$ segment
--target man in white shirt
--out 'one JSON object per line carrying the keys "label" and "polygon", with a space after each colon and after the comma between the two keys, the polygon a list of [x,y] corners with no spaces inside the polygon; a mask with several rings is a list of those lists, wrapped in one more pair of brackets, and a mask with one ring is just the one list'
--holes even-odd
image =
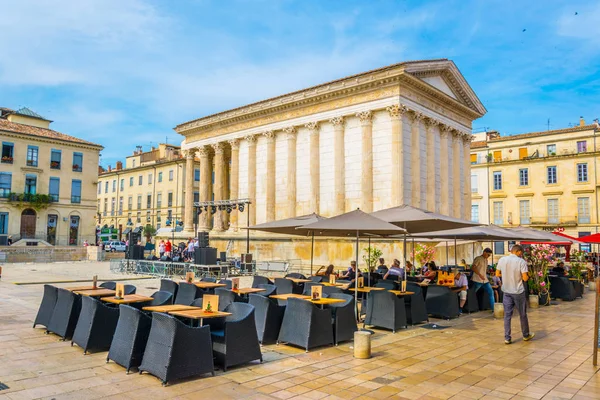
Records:
{"label": "man in white shirt", "polygon": [[525,283],[529,279],[527,262],[522,258],[523,252],[523,248],[519,245],[514,245],[511,250],[511,254],[500,259],[497,266],[496,275],[502,277],[504,297],[503,303],[504,307],[504,316],[505,344],[511,344],[511,320],[514,309],[517,308],[520,316],[520,323],[524,341],[529,341],[534,337],[534,333],[530,333],[526,309],[527,305],[527,292],[525,289]]}

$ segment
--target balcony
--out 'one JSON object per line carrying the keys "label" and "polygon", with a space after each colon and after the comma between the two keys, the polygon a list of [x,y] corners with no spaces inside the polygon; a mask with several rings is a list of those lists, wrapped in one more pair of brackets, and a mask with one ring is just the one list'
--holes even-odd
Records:
{"label": "balcony", "polygon": [[578,216],[546,216],[542,217],[531,217],[530,226],[537,226],[541,227],[552,226],[572,227],[577,226],[578,222]]}
{"label": "balcony", "polygon": [[52,169],[60,170],[61,168],[61,162],[59,161],[51,161],[50,166],[51,170]]}
{"label": "balcony", "polygon": [[73,164],[72,166],[72,170],[75,172],[82,172],[82,166],[77,164]]}
{"label": "balcony", "polygon": [[3,156],[1,159],[1,163],[9,164],[13,164],[13,157],[11,156]]}
{"label": "balcony", "polygon": [[77,204],[81,203],[81,196],[71,196],[71,203]]}
{"label": "balcony", "polygon": [[0,192],[0,197],[7,198],[8,202],[13,203],[18,207],[31,207],[37,210],[46,208],[49,204],[59,200],[54,200],[54,195],[39,194],[25,193],[17,193],[11,192],[7,194],[6,191]]}

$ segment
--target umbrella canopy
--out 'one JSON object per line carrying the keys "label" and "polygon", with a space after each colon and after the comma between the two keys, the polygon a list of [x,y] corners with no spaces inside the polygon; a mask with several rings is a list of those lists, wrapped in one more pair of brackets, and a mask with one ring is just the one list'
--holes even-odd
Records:
{"label": "umbrella canopy", "polygon": [[380,219],[406,229],[411,234],[436,231],[448,230],[481,225],[481,224],[440,214],[422,209],[406,205],[403,205],[378,211],[370,214]]}
{"label": "umbrella canopy", "polygon": [[388,236],[406,233],[405,229],[398,227],[357,209],[353,211],[296,228],[300,232],[305,232],[310,231],[319,236],[349,237],[364,236]]}
{"label": "umbrella canopy", "polygon": [[300,235],[305,236],[308,232],[296,230],[296,228],[317,222],[321,220],[325,220],[328,219],[315,213],[306,215],[275,221],[265,223],[252,226],[246,229],[269,232],[272,233],[294,235]]}
{"label": "umbrella canopy", "polygon": [[528,242],[522,244],[528,244],[537,242],[540,243],[546,243],[568,245],[578,242],[576,239],[570,238],[565,235],[558,235],[554,233],[548,232],[543,231],[530,228],[520,227],[517,227],[508,229],[517,233],[517,235],[523,235],[522,239]]}
{"label": "umbrella canopy", "polygon": [[596,233],[594,234],[579,238],[578,240],[581,242],[588,243],[600,243],[600,233]]}
{"label": "umbrella canopy", "polygon": [[473,240],[486,241],[492,241],[496,240],[500,241],[511,240],[519,240],[524,238],[516,233],[508,230],[493,226],[476,226],[474,227],[470,227],[450,230],[427,232],[414,235],[416,237],[423,237],[434,238],[442,240],[453,239]]}

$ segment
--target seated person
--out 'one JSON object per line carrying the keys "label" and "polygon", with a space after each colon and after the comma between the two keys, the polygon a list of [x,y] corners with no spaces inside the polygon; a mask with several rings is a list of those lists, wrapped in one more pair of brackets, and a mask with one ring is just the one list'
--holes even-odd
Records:
{"label": "seated person", "polygon": [[426,263],[427,269],[427,270],[424,275],[424,279],[428,279],[433,282],[437,280],[437,276],[438,268],[435,263],[435,262],[432,261],[427,264]]}
{"label": "seated person", "polygon": [[564,262],[561,261],[556,264],[556,265],[551,271],[552,274],[560,277],[562,276],[566,276],[566,271],[564,267]]}
{"label": "seated person", "polygon": [[397,280],[402,280],[404,277],[404,269],[400,267],[400,262],[396,259],[394,259],[393,264],[392,266],[384,276],[383,279],[391,279],[392,276],[397,278],[395,279]]}
{"label": "seated person", "polygon": [[379,264],[376,269],[376,272],[382,275],[383,275],[388,272],[388,268],[385,264],[384,258],[379,258]]}
{"label": "seated person", "polygon": [[465,259],[461,259],[458,265],[458,266],[463,267],[466,269],[468,268],[468,266]]}
{"label": "seated person", "polygon": [[317,271],[315,274],[315,276],[321,276],[330,277],[328,276],[334,273],[334,266],[335,265],[331,264],[323,271],[322,271],[325,267],[326,266],[321,266]]}
{"label": "seated person", "polygon": [[496,302],[500,302],[499,298],[500,290],[501,292],[502,283],[501,278],[495,275],[497,274],[493,273],[491,278],[492,282],[492,288],[494,292],[495,300]]}
{"label": "seated person", "polygon": [[355,261],[351,261],[351,265],[347,271],[339,277],[342,279],[350,280],[349,286],[353,284],[356,278],[358,272],[358,276],[360,276],[363,274],[357,268],[356,263]]}
{"label": "seated person", "polygon": [[407,273],[409,273],[413,270],[414,266],[413,265],[410,261],[406,260],[406,269]]}
{"label": "seated person", "polygon": [[468,281],[466,275],[459,271],[455,274],[454,281],[457,288],[452,290],[456,293],[458,293],[460,300],[459,311],[462,315],[462,309],[466,303],[468,286]]}

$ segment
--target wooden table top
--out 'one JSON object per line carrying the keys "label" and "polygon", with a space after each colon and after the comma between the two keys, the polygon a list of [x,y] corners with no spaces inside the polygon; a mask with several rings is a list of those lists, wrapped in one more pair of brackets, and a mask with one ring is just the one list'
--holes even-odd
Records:
{"label": "wooden table top", "polygon": [[87,286],[82,286],[66,287],[63,289],[74,292],[78,291],[95,290],[99,288],[101,289],[105,289],[98,286],[95,288],[91,285]]}
{"label": "wooden table top", "polygon": [[309,300],[311,303],[321,305],[325,305],[337,303],[342,303],[346,301],[342,299],[330,298],[322,298],[318,300],[307,299],[305,300]]}
{"label": "wooden table top", "polygon": [[204,289],[212,289],[222,287],[226,287],[227,285],[223,283],[206,282],[200,281],[198,282],[193,282],[193,284],[199,288]]}
{"label": "wooden table top", "polygon": [[295,283],[306,283],[311,282],[313,281],[309,279],[293,278],[288,278],[290,277],[284,279],[288,279],[294,282]]}
{"label": "wooden table top", "polygon": [[343,286],[347,284],[335,282],[337,283],[334,284],[327,282],[318,282],[324,286],[334,286],[338,287],[339,286]]}
{"label": "wooden table top", "polygon": [[[385,288],[378,287],[374,287],[364,286],[366,287],[358,288],[357,289],[358,292],[368,293],[373,290],[385,290]],[[356,290],[354,289],[356,288],[350,288],[347,290],[352,291]]]}
{"label": "wooden table top", "polygon": [[389,290],[389,292],[390,292],[397,295],[397,296],[414,295],[415,293],[416,292],[407,291],[403,292],[399,290]]}
{"label": "wooden table top", "polygon": [[239,288],[237,289],[232,291],[237,294],[248,294],[261,292],[266,291],[266,289],[260,288]]}
{"label": "wooden table top", "polygon": [[150,301],[154,298],[136,294],[129,294],[131,295],[126,295],[121,299],[117,299],[113,297],[104,297],[99,300],[101,300],[109,303],[116,304],[127,304],[141,302]]}
{"label": "wooden table top", "polygon": [[143,307],[144,312],[145,311],[158,312],[163,312],[167,313],[171,311],[175,311],[192,310],[201,309],[201,307],[188,306],[184,305],[179,305],[175,304],[175,305],[150,306]]}
{"label": "wooden table top", "polygon": [[286,300],[289,298],[309,299],[312,297],[305,295],[290,293],[286,293],[288,294],[271,295],[270,298],[281,300]]}
{"label": "wooden table top", "polygon": [[225,317],[233,314],[220,311],[207,312],[202,309],[197,310],[186,310],[172,311],[168,312],[168,314],[181,317],[192,319],[214,318],[219,317]]}
{"label": "wooden table top", "polygon": [[86,290],[74,291],[74,292],[83,296],[96,297],[101,297],[114,295],[116,293],[115,290],[108,289],[104,288],[97,288],[99,289]]}

